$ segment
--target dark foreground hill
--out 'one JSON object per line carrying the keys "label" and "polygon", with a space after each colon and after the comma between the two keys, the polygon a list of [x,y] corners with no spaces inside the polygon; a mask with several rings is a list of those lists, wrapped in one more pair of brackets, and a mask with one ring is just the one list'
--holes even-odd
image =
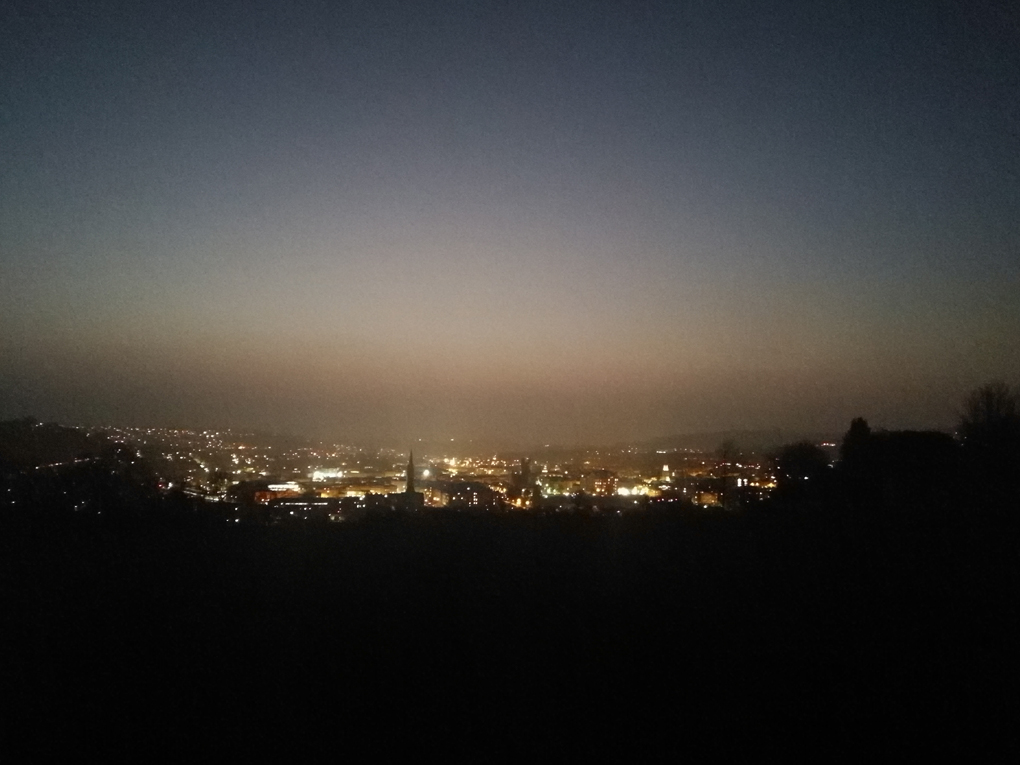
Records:
{"label": "dark foreground hill", "polygon": [[827,751],[924,745],[980,747],[1016,742],[1010,710],[1017,700],[1018,581],[1015,551],[996,549],[981,535],[919,535],[910,529],[778,515],[592,518],[433,515],[379,517],[354,525],[270,528],[178,519],[49,518],[9,513],[2,519],[3,746],[38,761],[66,749],[131,759],[157,753],[271,754],[292,760],[315,756],[382,756],[398,747],[476,757],[686,754],[789,737]]}

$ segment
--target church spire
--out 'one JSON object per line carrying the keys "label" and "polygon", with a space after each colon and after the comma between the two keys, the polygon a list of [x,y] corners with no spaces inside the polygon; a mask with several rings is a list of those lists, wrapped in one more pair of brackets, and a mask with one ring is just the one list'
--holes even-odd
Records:
{"label": "church spire", "polygon": [[413,450],[411,450],[409,454],[409,459],[407,467],[406,489],[406,493],[411,494],[415,492],[415,477],[413,455]]}

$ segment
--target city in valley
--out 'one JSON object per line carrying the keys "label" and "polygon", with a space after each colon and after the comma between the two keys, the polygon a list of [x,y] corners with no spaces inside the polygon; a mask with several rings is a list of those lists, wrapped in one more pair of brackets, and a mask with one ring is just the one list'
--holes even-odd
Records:
{"label": "city in valley", "polygon": [[[473,453],[471,444],[423,445],[405,451],[383,448],[372,450],[352,446],[232,431],[108,427],[96,432],[131,449],[153,471],[163,492],[179,491],[204,502],[229,521],[254,520],[276,523],[297,520],[347,521],[373,511],[445,508],[483,512],[515,511],[613,513],[637,512],[651,507],[735,509],[765,498],[776,485],[773,464],[766,453],[740,450],[733,441],[724,441],[716,448],[634,446],[575,448],[544,445],[530,452]],[[820,446],[835,455],[834,442],[822,442]]]}
{"label": "city in valley", "polygon": [[261,751],[268,741],[327,754],[353,741],[376,748],[378,723],[402,716],[412,720],[392,741],[408,747],[433,734],[513,751],[523,730],[537,755],[561,740],[599,750],[597,731],[610,722],[628,731],[650,720],[649,747],[658,751],[677,738],[674,720],[698,734],[705,723],[762,720],[765,728],[817,719],[822,740],[877,717],[903,724],[947,713],[993,719],[1015,693],[1017,675],[1003,672],[1016,646],[1020,391],[992,382],[967,397],[956,431],[874,429],[858,416],[839,437],[774,442],[752,430],[676,437],[611,447],[543,446],[495,453],[473,443],[416,441],[404,449],[335,444],[242,431],[63,426],[26,417],[0,422],[0,559],[10,599],[4,638],[19,746],[46,751],[48,709],[63,710],[71,734],[99,748],[116,719],[126,741],[172,746],[189,730],[199,742],[235,731],[228,744]]}

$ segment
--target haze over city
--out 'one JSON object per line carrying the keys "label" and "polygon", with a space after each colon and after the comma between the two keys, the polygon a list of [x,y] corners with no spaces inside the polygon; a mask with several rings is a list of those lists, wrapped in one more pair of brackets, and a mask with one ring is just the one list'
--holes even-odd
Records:
{"label": "haze over city", "polygon": [[1020,355],[1020,122],[1020,25],[1016,11],[990,3],[222,3],[198,5],[8,3],[0,29],[0,419],[25,416],[86,425],[259,428],[355,441],[496,438],[515,444],[613,442],[694,431],[754,428],[842,432],[855,415],[886,428],[951,428],[966,392],[990,379],[1015,381]]}

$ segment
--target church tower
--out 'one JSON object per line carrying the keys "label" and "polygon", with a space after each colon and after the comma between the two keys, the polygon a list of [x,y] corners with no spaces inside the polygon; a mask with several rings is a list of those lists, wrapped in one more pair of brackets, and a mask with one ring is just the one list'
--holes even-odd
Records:
{"label": "church tower", "polygon": [[409,454],[409,461],[407,467],[406,487],[405,491],[407,494],[411,494],[415,493],[415,479],[413,455],[413,450],[411,450]]}

